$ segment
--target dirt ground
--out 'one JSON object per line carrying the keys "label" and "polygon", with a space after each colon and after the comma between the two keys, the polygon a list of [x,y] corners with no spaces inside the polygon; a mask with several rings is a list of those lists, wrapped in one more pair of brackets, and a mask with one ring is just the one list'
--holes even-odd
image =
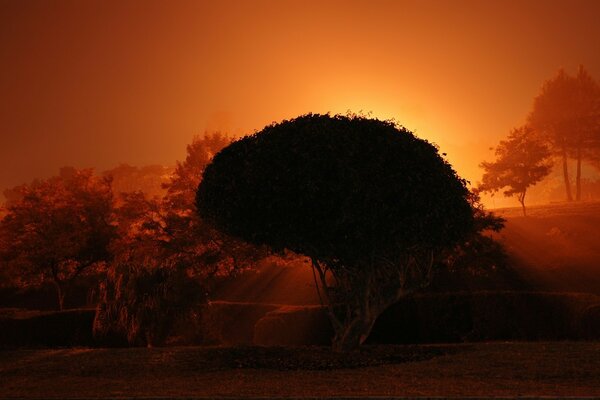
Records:
{"label": "dirt ground", "polygon": [[359,352],[342,355],[332,354],[326,347],[250,347],[216,348],[186,347],[171,348],[14,350],[0,352],[0,397],[46,398],[143,397],[161,398],[194,397],[310,397],[346,396],[600,396],[600,342],[562,342],[528,343],[519,342],[415,346],[367,346]]}

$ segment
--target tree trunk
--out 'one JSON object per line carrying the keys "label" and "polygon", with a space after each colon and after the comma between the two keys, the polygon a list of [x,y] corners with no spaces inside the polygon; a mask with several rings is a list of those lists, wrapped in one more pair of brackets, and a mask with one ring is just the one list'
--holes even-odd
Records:
{"label": "tree trunk", "polygon": [[[404,266],[398,270],[396,264],[392,266],[393,271],[381,272],[373,271],[364,275],[354,275],[351,280],[342,282],[336,276],[336,285],[343,285],[335,289],[345,291],[342,301],[334,303],[336,299],[327,282],[326,275],[327,270],[316,259],[312,258],[313,275],[317,291],[322,305],[326,306],[329,318],[335,333],[332,339],[332,349],[336,352],[343,352],[355,350],[367,340],[376,321],[383,311],[407,295],[430,281],[431,277],[431,270],[434,260],[434,254],[431,250],[429,260],[421,264],[415,261],[415,256],[409,256]],[[395,289],[391,290],[389,281],[398,283],[398,287],[391,286]],[[410,286],[406,288],[407,279],[411,280]],[[420,286],[415,284],[414,279],[421,282]]]}
{"label": "tree trunk", "polygon": [[580,201],[581,199],[581,160],[582,156],[581,151],[581,146],[582,145],[578,144],[577,151],[577,161],[576,182],[576,201]]}
{"label": "tree trunk", "polygon": [[[334,352],[344,352],[357,349],[368,337],[377,318],[385,307],[380,306],[381,302],[373,303],[369,295],[373,289],[370,280],[363,289],[366,291],[358,297],[364,300],[361,304],[345,305],[346,309],[345,318],[338,318],[334,305],[331,300],[325,272],[321,265],[316,259],[312,259],[313,276],[321,305],[326,306],[327,312],[335,334],[332,340],[332,348]],[[390,301],[386,302],[385,306],[392,304],[394,299]],[[350,320],[348,316],[352,316]]]}
{"label": "tree trunk", "polygon": [[332,348],[334,352],[345,352],[357,349],[369,336],[379,313],[367,312],[367,315],[363,314],[357,316],[349,323],[343,324],[343,326],[335,332],[335,335],[332,340]]}
{"label": "tree trunk", "polygon": [[519,194],[518,196],[518,200],[520,203],[522,207],[523,216],[527,217],[525,203],[525,197],[526,193],[524,190],[524,192]]}
{"label": "tree trunk", "polygon": [[563,174],[566,191],[567,196],[567,200],[570,202],[573,200],[571,192],[568,169],[567,160],[567,155],[566,148],[563,147],[562,156],[563,170]]}
{"label": "tree trunk", "polygon": [[367,340],[377,319],[383,311],[403,297],[400,293],[405,293],[401,289],[394,295],[386,296],[379,292],[379,287],[369,280],[361,297],[363,300],[362,304],[347,305],[346,312],[347,318],[334,325],[335,334],[332,340],[332,349],[336,352],[343,352],[355,350]]}
{"label": "tree trunk", "polygon": [[63,287],[61,282],[55,280],[54,283],[56,290],[57,294],[58,310],[63,312],[64,308],[64,297],[65,295]]}

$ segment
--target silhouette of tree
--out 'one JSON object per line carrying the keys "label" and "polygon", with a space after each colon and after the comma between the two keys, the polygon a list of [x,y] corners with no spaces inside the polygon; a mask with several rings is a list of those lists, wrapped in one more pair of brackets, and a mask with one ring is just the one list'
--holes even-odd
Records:
{"label": "silhouette of tree", "polygon": [[194,197],[205,167],[220,149],[230,143],[230,139],[218,133],[195,138],[187,148],[186,160],[178,163],[171,178],[163,187],[166,193],[162,199],[150,198],[140,191],[121,194],[119,205],[115,209],[119,232],[118,238],[110,245],[116,259],[99,287],[100,302],[95,317],[94,332],[101,337],[114,333],[126,335],[129,342],[134,344],[159,345],[164,341],[173,322],[193,306],[206,299],[216,279],[226,276],[244,267],[265,254],[253,246],[226,236],[203,221],[195,211]]}
{"label": "silhouette of tree", "polygon": [[60,176],[38,181],[30,185],[23,185],[18,188],[19,193],[6,208],[6,214],[0,222],[0,241],[2,245],[0,259],[5,266],[14,270],[23,283],[33,283],[48,280],[54,283],[57,292],[58,308],[63,310],[65,292],[70,282],[87,269],[110,258],[108,247],[115,234],[113,222],[112,194],[110,180],[94,176],[92,170],[77,170],[73,168],[62,168]]}
{"label": "silhouette of tree", "polygon": [[501,243],[495,241],[492,232],[498,232],[503,229],[505,220],[486,210],[481,203],[479,195],[474,190],[469,199],[473,209],[474,221],[474,230],[462,240],[458,245],[447,252],[440,267],[436,269],[429,290],[438,292],[459,291],[504,290],[528,289],[527,284],[512,267],[504,248]]}
{"label": "silhouette of tree", "polygon": [[504,188],[504,196],[509,197],[516,195],[518,200],[522,207],[523,215],[526,216],[525,198],[528,188],[539,182],[551,172],[552,167],[550,150],[542,140],[527,126],[512,130],[506,140],[500,142],[495,151],[496,160],[492,162],[483,162],[479,165],[484,171],[482,181],[478,187],[479,192],[489,192],[493,194]]}
{"label": "silhouette of tree", "polygon": [[194,137],[192,143],[187,146],[186,159],[182,162],[178,162],[170,181],[163,186],[167,192],[163,200],[163,209],[165,213],[165,232],[168,237],[169,245],[173,252],[179,252],[194,253],[196,245],[202,246],[208,240],[199,240],[198,235],[204,236],[202,232],[205,228],[195,212],[194,196],[204,170],[214,155],[231,141],[228,137],[217,132],[212,134],[206,134],[202,137]]}
{"label": "silhouette of tree", "polygon": [[474,230],[473,214],[464,180],[460,179],[450,165],[440,157],[435,146],[414,136],[411,132],[388,121],[380,121],[357,116],[308,115],[263,128],[260,132],[233,143],[218,153],[205,171],[197,193],[196,202],[200,216],[227,233],[260,245],[267,245],[276,251],[287,249],[310,257],[317,289],[327,307],[334,330],[333,347],[337,352],[356,348],[367,338],[376,319],[383,310],[403,296],[429,283],[433,266],[444,254]]}
{"label": "silhouette of tree", "polygon": [[243,268],[266,254],[255,247],[227,236],[216,230],[201,219],[196,211],[195,199],[196,191],[206,167],[217,153],[231,142],[230,138],[216,131],[216,133],[206,134],[202,137],[195,137],[191,144],[187,146],[187,152],[186,159],[182,162],[178,162],[171,180],[163,187],[168,191],[162,202],[163,222],[163,244],[168,254],[174,254],[181,258],[187,259],[187,264],[198,266],[200,275],[226,275],[235,270]]}
{"label": "silhouette of tree", "polygon": [[576,181],[576,200],[581,200],[581,162],[587,150],[600,144],[600,87],[584,68],[580,66],[577,76],[571,77],[562,68],[555,77],[545,82],[540,93],[534,100],[533,108],[528,118],[529,124],[536,130],[542,133],[551,145],[553,152],[562,158],[563,174],[568,202],[573,200],[568,169],[568,157],[572,156],[577,160]]}

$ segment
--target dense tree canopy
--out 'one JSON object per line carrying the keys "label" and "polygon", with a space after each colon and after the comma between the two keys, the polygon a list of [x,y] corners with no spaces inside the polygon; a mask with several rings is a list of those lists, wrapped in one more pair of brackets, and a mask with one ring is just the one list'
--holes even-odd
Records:
{"label": "dense tree canopy", "polygon": [[6,207],[6,214],[0,222],[0,259],[5,267],[14,272],[14,277],[29,283],[37,281],[49,280],[56,285],[59,309],[63,307],[65,286],[85,270],[99,262],[110,259],[109,245],[115,234],[115,227],[113,223],[112,194],[110,180],[95,177],[92,170],[77,170],[73,168],[63,168],[59,176],[18,187],[19,195]]}
{"label": "dense tree canopy", "polygon": [[277,249],[285,248],[322,259],[338,259],[342,262],[356,263],[370,260],[370,253],[390,254],[415,245],[445,245],[454,241],[469,229],[471,210],[465,199],[468,191],[449,164],[440,157],[435,146],[388,122],[367,119],[309,115],[266,128],[261,132],[238,141],[223,150],[207,168],[197,195],[197,205],[201,214],[229,232],[255,243],[267,244]]}
{"label": "dense tree canopy", "polygon": [[[276,250],[288,249],[309,256],[321,279],[321,288],[330,306],[330,315],[336,331],[333,346],[340,350],[354,347],[365,340],[378,314],[401,296],[426,282],[436,255],[455,244],[473,230],[473,213],[465,183],[439,154],[435,146],[394,123],[353,116],[305,115],[292,120],[269,126],[257,133],[233,143],[218,153],[205,171],[197,193],[196,204],[201,216],[226,232],[256,244],[265,244]],[[333,303],[346,305],[343,314],[333,308]]]}

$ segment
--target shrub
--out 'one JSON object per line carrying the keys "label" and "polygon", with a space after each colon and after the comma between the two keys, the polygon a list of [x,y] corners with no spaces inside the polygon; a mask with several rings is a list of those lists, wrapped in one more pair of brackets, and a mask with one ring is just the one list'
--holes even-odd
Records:
{"label": "shrub", "polygon": [[166,262],[160,265],[144,264],[116,264],[109,272],[106,280],[100,284],[100,300],[94,321],[94,335],[98,339],[121,335],[127,338],[129,344],[150,346],[163,345],[178,318],[188,315],[194,306],[205,300],[205,291],[198,281],[189,276],[185,268],[176,262]]}

